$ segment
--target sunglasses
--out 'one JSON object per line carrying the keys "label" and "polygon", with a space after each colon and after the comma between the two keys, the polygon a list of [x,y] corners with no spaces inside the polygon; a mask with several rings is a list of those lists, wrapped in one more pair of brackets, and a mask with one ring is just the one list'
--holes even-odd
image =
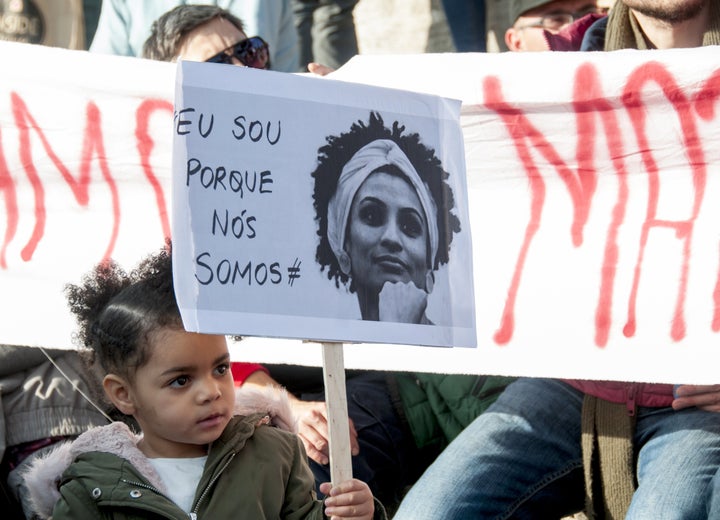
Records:
{"label": "sunglasses", "polygon": [[605,14],[607,10],[600,8],[590,7],[577,12],[572,13],[566,12],[556,12],[545,15],[535,22],[517,27],[515,29],[538,28],[547,30],[551,32],[557,32],[568,25],[590,13]]}
{"label": "sunglasses", "polygon": [[269,50],[269,45],[261,37],[255,36],[240,41],[204,61],[212,63],[232,64],[233,57],[248,67],[260,69],[267,69],[270,67]]}

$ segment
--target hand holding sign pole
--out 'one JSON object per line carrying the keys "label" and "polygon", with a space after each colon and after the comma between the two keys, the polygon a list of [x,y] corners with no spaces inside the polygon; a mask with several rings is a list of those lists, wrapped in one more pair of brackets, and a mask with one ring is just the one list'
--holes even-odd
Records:
{"label": "hand holding sign pole", "polygon": [[323,354],[323,377],[327,409],[329,448],[329,455],[332,486],[336,485],[352,478],[350,439],[344,366],[343,343],[336,343],[322,342]]}

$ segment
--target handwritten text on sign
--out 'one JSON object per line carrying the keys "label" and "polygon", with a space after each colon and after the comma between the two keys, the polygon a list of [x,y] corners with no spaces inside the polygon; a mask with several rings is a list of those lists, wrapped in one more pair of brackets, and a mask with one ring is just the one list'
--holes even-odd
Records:
{"label": "handwritten text on sign", "polygon": [[[215,192],[231,193],[235,199],[241,202],[251,197],[261,197],[265,200],[273,191],[273,176],[270,170],[248,169],[240,164],[208,164],[196,157],[189,157],[184,168],[185,186],[189,189],[197,189]],[[197,257],[197,280],[201,285],[237,283],[278,284],[283,281],[279,262],[261,263],[255,265],[250,261],[243,265],[223,259],[214,264],[210,252],[202,252]],[[257,237],[257,217],[255,213],[243,208],[241,203],[232,208],[213,208],[207,232],[213,236],[233,237],[238,240],[251,240]],[[261,141],[273,146],[279,143],[282,123],[279,119],[273,128],[272,122],[248,121],[246,115],[239,115],[233,118],[229,132],[236,141],[248,140],[253,143]],[[204,140],[209,138],[215,128],[215,114],[199,112],[193,107],[179,109],[175,115],[174,131],[177,136],[199,135]],[[291,281],[295,275],[292,267],[287,270]]]}
{"label": "handwritten text on sign", "polygon": [[[717,382],[710,362],[718,339],[720,240],[720,194],[717,104],[720,61],[710,48],[677,51],[649,52],[413,56],[356,58],[333,77],[390,87],[412,89],[463,100],[461,116],[469,175],[478,350],[425,348],[416,352],[392,345],[346,347],[346,366],[446,371],[679,381]],[[173,124],[171,106],[174,66],[31,46],[4,44],[0,60],[9,73],[0,90],[0,283],[2,287],[0,341],[68,347],[75,325],[64,307],[62,288],[104,257],[115,256],[128,266],[159,245],[168,231],[169,153]],[[306,347],[276,340],[256,348],[247,340],[239,350],[246,359],[307,363]],[[275,118],[259,118],[240,110],[233,115],[263,122],[264,138],[276,139]],[[243,222],[246,242],[250,226],[260,235],[260,221]],[[28,70],[19,64],[43,62],[47,67]],[[188,128],[199,131],[197,112]],[[236,215],[228,213],[228,236]],[[288,135],[282,125],[279,145]],[[279,187],[273,171],[273,193]]]}

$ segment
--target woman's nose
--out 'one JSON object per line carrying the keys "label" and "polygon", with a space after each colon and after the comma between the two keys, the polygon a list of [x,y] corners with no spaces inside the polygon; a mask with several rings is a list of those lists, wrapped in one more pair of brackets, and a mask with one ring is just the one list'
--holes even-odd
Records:
{"label": "woman's nose", "polygon": [[385,247],[396,248],[401,248],[401,232],[397,223],[393,219],[386,224],[383,230],[381,238],[381,242]]}

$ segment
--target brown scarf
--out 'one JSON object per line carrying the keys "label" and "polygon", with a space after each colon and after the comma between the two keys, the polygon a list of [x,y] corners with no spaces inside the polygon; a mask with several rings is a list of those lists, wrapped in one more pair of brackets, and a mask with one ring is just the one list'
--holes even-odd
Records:
{"label": "brown scarf", "polygon": [[[608,51],[624,49],[639,49],[643,50],[651,48],[640,27],[635,17],[622,0],[616,0],[610,12],[607,27],[604,50]],[[715,45],[720,45],[720,2],[716,0],[709,0],[710,8],[710,24],[703,36],[702,46]]]}
{"label": "brown scarf", "polygon": [[585,513],[589,520],[605,519],[610,520],[621,520],[625,518],[635,489],[633,438],[635,422],[635,416],[629,416],[626,403],[612,403],[586,394],[583,402],[582,425],[582,449],[586,491],[585,506]]}

